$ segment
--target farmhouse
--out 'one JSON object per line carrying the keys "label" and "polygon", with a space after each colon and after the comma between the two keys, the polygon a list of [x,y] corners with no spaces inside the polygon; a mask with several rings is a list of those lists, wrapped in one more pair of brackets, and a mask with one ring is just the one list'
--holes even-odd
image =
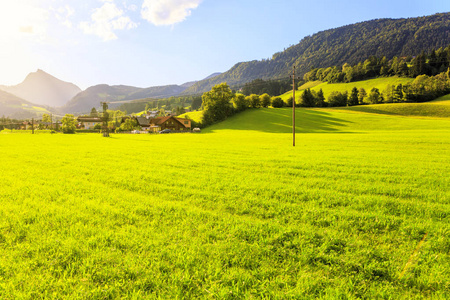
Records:
{"label": "farmhouse", "polygon": [[87,130],[94,129],[94,127],[98,124],[102,125],[103,120],[99,117],[78,117],[77,119],[80,124],[80,127],[85,129]]}
{"label": "farmhouse", "polygon": [[187,119],[179,118],[177,118],[173,116],[168,116],[164,117],[161,117],[150,119],[150,130],[154,132],[161,131],[159,130],[169,129],[175,131],[190,131],[191,127],[191,120]]}
{"label": "farmhouse", "polygon": [[150,129],[150,121],[152,120],[146,117],[136,117],[137,122],[141,129],[145,131],[149,131]]}

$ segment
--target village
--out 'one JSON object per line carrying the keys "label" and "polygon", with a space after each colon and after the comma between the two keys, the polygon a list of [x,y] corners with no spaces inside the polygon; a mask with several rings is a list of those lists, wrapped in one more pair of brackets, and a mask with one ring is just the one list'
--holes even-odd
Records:
{"label": "village", "polygon": [[[177,133],[200,132],[200,128],[192,128],[192,121],[187,118],[179,118],[170,111],[162,112],[158,110],[149,110],[137,115],[135,114],[109,118],[107,122],[109,131],[117,133],[131,133],[135,134],[144,133]],[[7,130],[30,130],[34,131],[43,130],[59,131],[63,125],[61,120],[49,120],[45,117],[41,120],[29,120],[13,122],[2,126]],[[93,132],[97,133],[102,131],[104,117],[94,111],[89,115],[74,117],[77,132]]]}

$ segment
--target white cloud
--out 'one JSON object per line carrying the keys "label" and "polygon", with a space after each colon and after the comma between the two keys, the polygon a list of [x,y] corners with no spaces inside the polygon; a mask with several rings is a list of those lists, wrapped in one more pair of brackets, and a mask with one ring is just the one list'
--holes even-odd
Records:
{"label": "white cloud", "polygon": [[130,17],[124,16],[123,10],[119,9],[112,0],[103,0],[104,3],[102,7],[95,9],[91,17],[92,22],[81,22],[79,26],[86,34],[91,34],[96,35],[100,37],[105,41],[117,39],[117,35],[113,31],[118,30],[132,29],[137,27],[137,24],[131,21]]}
{"label": "white cloud", "polygon": [[192,10],[198,7],[202,0],[144,0],[141,11],[141,16],[146,20],[153,24],[158,26],[163,25],[170,25],[184,21],[186,17],[190,16]]}
{"label": "white cloud", "polygon": [[70,19],[75,13],[75,9],[71,7],[68,5],[67,5],[63,7],[59,7],[58,9],[51,9],[56,12],[55,13],[56,19],[63,25],[68,28],[72,28],[73,26],[72,22]]}

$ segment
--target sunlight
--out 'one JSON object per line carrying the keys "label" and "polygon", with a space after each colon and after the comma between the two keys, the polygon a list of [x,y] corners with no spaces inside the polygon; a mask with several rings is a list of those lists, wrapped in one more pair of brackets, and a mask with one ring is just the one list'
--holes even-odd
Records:
{"label": "sunlight", "polygon": [[26,0],[21,0],[17,1],[5,1],[0,3],[0,37],[5,38],[19,38],[22,36],[28,37],[35,36],[40,39],[44,38],[46,31],[46,22],[48,18],[48,11],[31,5],[32,1]]}

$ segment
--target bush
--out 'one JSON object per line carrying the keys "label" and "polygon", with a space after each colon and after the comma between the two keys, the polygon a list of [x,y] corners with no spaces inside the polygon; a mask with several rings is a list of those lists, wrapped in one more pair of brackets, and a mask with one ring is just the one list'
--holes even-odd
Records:
{"label": "bush", "polygon": [[284,106],[284,101],[279,97],[273,97],[272,100],[272,107],[276,108],[280,108]]}

